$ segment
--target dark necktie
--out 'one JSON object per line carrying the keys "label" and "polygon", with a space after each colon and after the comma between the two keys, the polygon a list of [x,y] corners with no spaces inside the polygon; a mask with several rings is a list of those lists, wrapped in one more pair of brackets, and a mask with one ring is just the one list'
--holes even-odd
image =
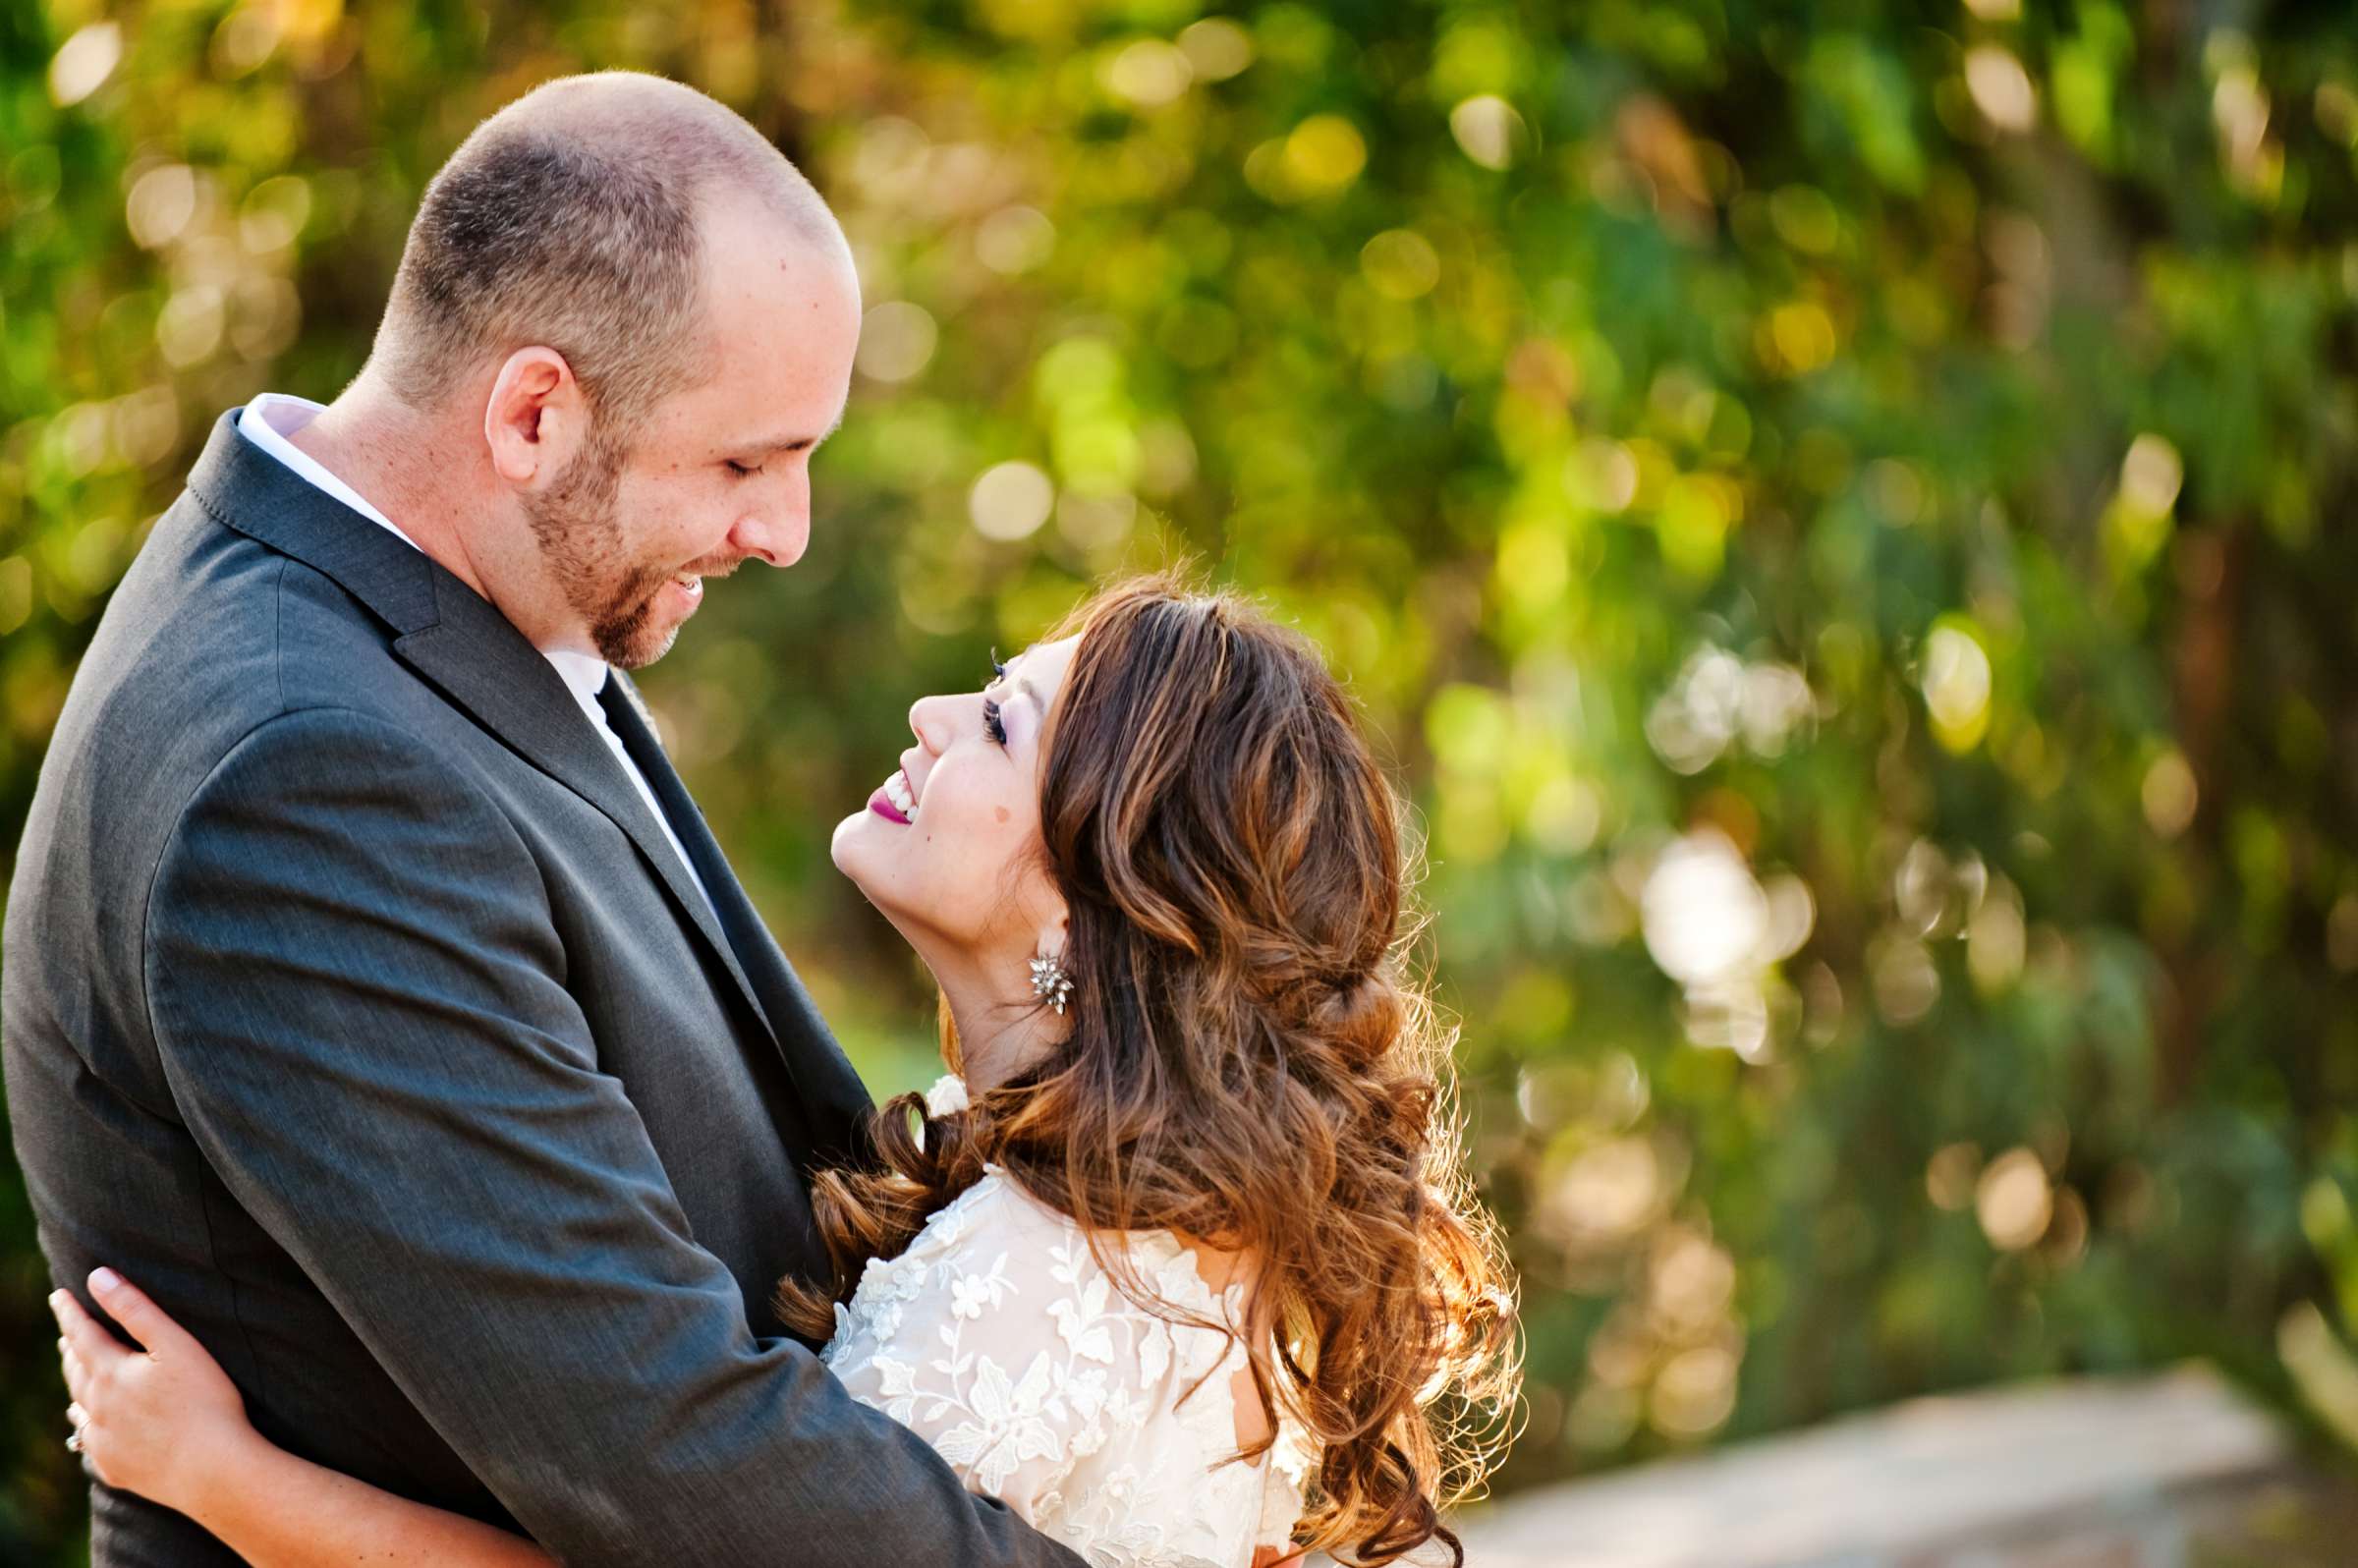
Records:
{"label": "dark necktie", "polygon": [[761,927],[758,918],[730,869],[709,829],[636,703],[622,690],[619,680],[611,674],[597,696],[609,723],[630,757],[646,779],[662,813],[702,886],[740,966],[749,966],[759,942],[748,938]]}
{"label": "dark necktie", "polygon": [[760,994],[770,1028],[797,1088],[804,1143],[818,1165],[865,1157],[865,1126],[870,1107],[868,1092],[774,943],[727,863],[702,816],[618,675],[610,675],[598,698],[629,757],[639,766],[701,880],[738,960]]}

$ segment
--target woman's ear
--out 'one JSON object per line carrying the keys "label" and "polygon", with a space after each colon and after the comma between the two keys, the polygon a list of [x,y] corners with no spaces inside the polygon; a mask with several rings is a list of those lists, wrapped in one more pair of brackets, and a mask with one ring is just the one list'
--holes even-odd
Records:
{"label": "woman's ear", "polygon": [[1061,1015],[1067,1010],[1075,980],[1066,963],[1068,934],[1068,911],[1061,896],[1051,894],[1054,912],[1040,924],[1032,963],[1032,980],[1035,997]]}
{"label": "woman's ear", "polygon": [[1040,927],[1035,950],[1037,954],[1061,958],[1065,950],[1069,933],[1069,910],[1062,896],[1051,892],[1049,896],[1052,906],[1051,912]]}

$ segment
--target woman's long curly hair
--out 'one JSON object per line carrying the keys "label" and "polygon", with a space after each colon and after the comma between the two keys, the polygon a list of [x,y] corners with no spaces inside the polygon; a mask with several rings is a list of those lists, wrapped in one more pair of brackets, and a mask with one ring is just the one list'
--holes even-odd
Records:
{"label": "woman's long curly hair", "polygon": [[837,1274],[832,1296],[788,1280],[778,1302],[790,1327],[823,1337],[868,1258],[897,1256],[933,1212],[997,1164],[1025,1191],[1093,1232],[1092,1248],[1142,1308],[1175,1317],[1095,1236],[1160,1228],[1249,1257],[1255,1275],[1241,1331],[1270,1433],[1242,1451],[1249,1461],[1269,1449],[1280,1414],[1297,1424],[1319,1454],[1297,1543],[1376,1565],[1438,1537],[1463,1560],[1440,1510],[1480,1484],[1504,1441],[1517,1385],[1512,1295],[1491,1223],[1465,1184],[1445,1036],[1406,964],[1403,917],[1411,871],[1398,804],[1338,685],[1313,648],[1237,598],[1154,577],[1114,587],[1078,609],[1060,634],[1081,638],[1045,735],[1041,854],[1069,908],[1070,1034],[1028,1069],[957,1113],[928,1119],[917,1094],[884,1105],[873,1131],[882,1168],[824,1171],[813,1185],[814,1206]]}

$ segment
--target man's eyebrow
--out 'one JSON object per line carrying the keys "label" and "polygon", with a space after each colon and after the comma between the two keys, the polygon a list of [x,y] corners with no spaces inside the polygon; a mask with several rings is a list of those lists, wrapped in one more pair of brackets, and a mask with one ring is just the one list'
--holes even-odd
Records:
{"label": "man's eyebrow", "polygon": [[818,445],[833,435],[843,424],[844,414],[840,411],[828,427],[815,437],[804,435],[787,436],[765,441],[748,442],[748,449],[769,453],[795,450]]}

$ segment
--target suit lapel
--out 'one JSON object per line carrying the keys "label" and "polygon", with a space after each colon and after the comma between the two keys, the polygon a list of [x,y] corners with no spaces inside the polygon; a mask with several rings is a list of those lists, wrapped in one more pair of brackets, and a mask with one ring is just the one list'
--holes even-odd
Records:
{"label": "suit lapel", "polygon": [[392,650],[520,755],[600,811],[631,839],[650,871],[665,888],[682,919],[695,928],[722,965],[766,1033],[771,1024],[714,911],[701,894],[627,774],[551,666],[496,610],[453,578],[437,586],[442,614],[436,623],[396,639]]}
{"label": "suit lapel", "polygon": [[235,430],[239,410],[230,410],[218,422],[190,477],[190,489],[213,519],[329,576],[393,630],[393,651],[504,744],[605,814],[632,842],[676,908],[726,971],[760,1028],[768,1034],[771,1024],[730,941],[617,759],[548,662],[496,609],[429,557],[308,482]]}
{"label": "suit lapel", "polygon": [[646,779],[708,893],[729,940],[763,999],[784,1063],[794,1082],[816,1164],[840,1163],[860,1156],[872,1101],[858,1075],[840,1049],[796,974],[774,942],[661,747],[636,685],[617,669],[600,697],[612,727]]}

